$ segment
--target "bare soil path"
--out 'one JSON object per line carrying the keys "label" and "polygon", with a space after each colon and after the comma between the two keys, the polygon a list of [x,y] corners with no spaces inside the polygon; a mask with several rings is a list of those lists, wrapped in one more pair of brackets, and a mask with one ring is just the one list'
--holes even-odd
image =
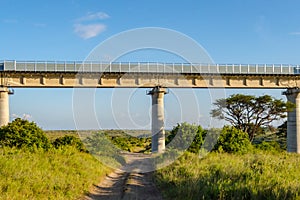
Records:
{"label": "bare soil path", "polygon": [[121,168],[116,170],[107,176],[101,183],[94,187],[94,189],[88,195],[83,198],[86,200],[132,200],[130,199],[139,200],[162,200],[162,197],[158,190],[153,182],[152,176],[152,172],[147,172],[149,167],[149,166],[146,160],[149,158],[149,155],[129,153],[125,153],[122,155],[126,158],[127,165]]}

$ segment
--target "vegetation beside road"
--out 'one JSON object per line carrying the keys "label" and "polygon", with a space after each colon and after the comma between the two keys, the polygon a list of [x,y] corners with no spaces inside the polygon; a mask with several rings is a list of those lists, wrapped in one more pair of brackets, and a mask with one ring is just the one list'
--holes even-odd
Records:
{"label": "vegetation beside road", "polygon": [[80,140],[74,136],[66,135],[55,139],[49,140],[44,133],[35,123],[20,119],[15,119],[12,123],[0,128],[0,142],[1,146],[0,151],[0,199],[5,199],[9,200],[30,199],[77,199],[90,189],[93,184],[97,184],[111,169],[107,168],[91,155],[87,154]]}
{"label": "vegetation beside road", "polygon": [[110,172],[110,169],[104,166],[91,155],[83,152],[79,152],[75,147],[67,147],[63,149],[53,149],[46,151],[40,149],[33,151],[24,148],[20,149],[6,147],[1,149],[0,150],[0,199],[6,200],[35,199],[39,200],[42,199],[75,199],[83,195],[83,193],[88,192],[91,186],[100,182],[100,179]]}
{"label": "vegetation beside road", "polygon": [[[156,183],[162,192],[165,199],[300,199],[300,170],[299,165],[300,159],[300,155],[287,153],[285,152],[286,130],[287,123],[282,124],[277,131],[271,126],[271,122],[286,118],[286,111],[290,111],[296,106],[288,102],[286,103],[281,100],[274,99],[267,95],[260,97],[256,97],[248,95],[233,95],[228,98],[217,100],[214,104],[217,108],[212,110],[211,115],[219,119],[224,119],[231,123],[232,127],[226,126],[221,129],[203,130],[200,126],[190,125],[185,123],[177,125],[171,132],[170,138],[174,138],[180,146],[184,146],[184,142],[191,142],[191,133],[195,136],[187,152],[176,161],[169,166],[155,172],[155,179]],[[206,150],[212,149],[212,153],[207,154]],[[176,134],[178,134],[182,137],[176,140]],[[266,134],[270,130],[274,132],[270,134]],[[205,141],[205,137],[209,137],[208,142]]]}
{"label": "vegetation beside road", "polygon": [[171,165],[156,172],[155,177],[156,183],[163,193],[165,199],[239,199],[296,199],[300,197],[300,167],[299,169],[300,156],[283,152],[279,153],[271,153],[267,151],[257,151],[245,154],[211,153],[201,159],[198,154],[187,153]]}

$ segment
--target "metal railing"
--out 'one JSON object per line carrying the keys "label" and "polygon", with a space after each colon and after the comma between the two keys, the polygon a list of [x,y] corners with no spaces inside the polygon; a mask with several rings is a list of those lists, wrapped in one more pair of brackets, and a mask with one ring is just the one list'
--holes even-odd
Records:
{"label": "metal railing", "polygon": [[76,62],[38,61],[0,61],[0,71],[29,72],[84,72],[89,73],[93,72],[124,73],[171,73],[194,74],[200,73],[205,74],[265,74],[283,74],[291,75],[300,74],[300,65],[278,64],[199,64],[195,63],[191,64],[183,63],[163,63],[141,62],[114,62],[110,63],[104,62]]}

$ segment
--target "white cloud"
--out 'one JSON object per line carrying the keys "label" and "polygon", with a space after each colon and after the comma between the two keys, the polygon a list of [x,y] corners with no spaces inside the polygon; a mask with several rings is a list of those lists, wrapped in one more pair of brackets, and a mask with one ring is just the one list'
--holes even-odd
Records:
{"label": "white cloud", "polygon": [[79,22],[82,22],[96,20],[102,20],[106,19],[110,17],[107,13],[102,12],[98,12],[94,13],[91,12],[86,15],[76,20]]}
{"label": "white cloud", "polygon": [[22,116],[21,116],[17,114],[12,114],[12,118],[21,118],[27,120],[29,120],[33,117],[29,114],[24,113]]}
{"label": "white cloud", "polygon": [[100,20],[102,20],[106,19],[110,17],[107,13],[101,12],[89,12],[84,16],[74,21],[76,22],[74,25],[74,32],[80,37],[84,39],[87,39],[92,38],[97,36],[106,30],[106,25],[102,23],[99,23]]}
{"label": "white cloud", "polygon": [[95,24],[90,24],[86,25],[80,24],[75,24],[74,27],[74,32],[80,37],[84,39],[87,39],[95,37],[106,30],[106,25],[99,23]]}

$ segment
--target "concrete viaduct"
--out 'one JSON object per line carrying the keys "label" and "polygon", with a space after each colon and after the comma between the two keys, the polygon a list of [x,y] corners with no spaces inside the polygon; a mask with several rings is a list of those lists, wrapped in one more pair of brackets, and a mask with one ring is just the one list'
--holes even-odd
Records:
{"label": "concrete viaduct", "polygon": [[167,92],[166,88],[233,88],[246,89],[250,88],[265,89],[288,89],[282,94],[286,95],[288,100],[296,104],[296,109],[288,114],[287,148],[288,152],[293,152],[300,153],[300,66],[296,65],[248,64],[250,65],[232,64],[196,64],[174,63],[110,63],[90,61],[78,62],[8,61],[0,61],[0,126],[6,125],[9,121],[9,94],[13,93],[11,88],[72,88],[76,87],[99,88],[153,88],[148,93],[152,98],[152,152],[161,152],[165,150],[164,121],[164,96]]}

